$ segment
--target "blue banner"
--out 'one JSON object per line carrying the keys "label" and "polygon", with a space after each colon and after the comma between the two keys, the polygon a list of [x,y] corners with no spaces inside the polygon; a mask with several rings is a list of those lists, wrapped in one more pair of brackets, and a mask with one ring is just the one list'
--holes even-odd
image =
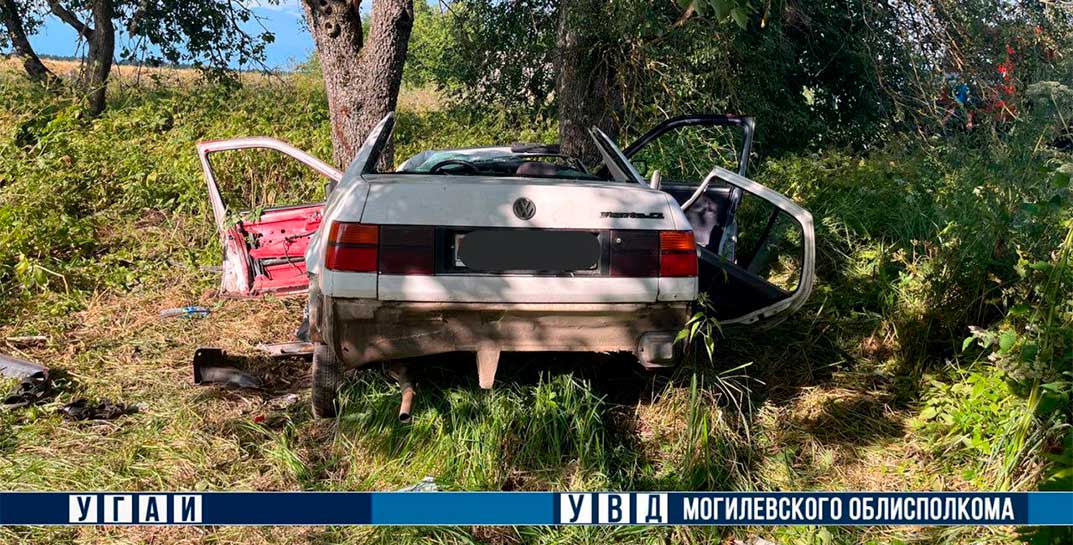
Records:
{"label": "blue banner", "polygon": [[183,525],[565,525],[586,524],[684,525],[1073,525],[1073,492],[956,493],[936,492],[627,492],[623,493],[479,492],[0,492],[0,525],[166,524]]}

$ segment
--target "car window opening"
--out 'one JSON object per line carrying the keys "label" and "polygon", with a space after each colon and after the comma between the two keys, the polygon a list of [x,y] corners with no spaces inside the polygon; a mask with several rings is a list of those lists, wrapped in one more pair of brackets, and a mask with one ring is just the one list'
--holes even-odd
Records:
{"label": "car window opening", "polygon": [[430,174],[460,176],[481,176],[538,178],[584,180],[601,180],[602,178],[589,173],[583,163],[577,159],[560,153],[544,152],[515,151],[510,148],[479,148],[464,150],[442,150],[421,153],[403,162],[394,173],[399,174]]}

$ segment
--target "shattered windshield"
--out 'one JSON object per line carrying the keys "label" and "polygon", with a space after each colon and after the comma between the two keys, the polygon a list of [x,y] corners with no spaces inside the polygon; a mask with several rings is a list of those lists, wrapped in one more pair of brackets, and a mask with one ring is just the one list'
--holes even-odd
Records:
{"label": "shattered windshield", "polygon": [[396,174],[431,174],[471,176],[519,177],[582,180],[600,180],[597,176],[591,175],[579,160],[559,153],[552,147],[542,147],[535,146],[523,149],[506,147],[469,149],[463,150],[438,150],[422,152],[407,160],[398,167]]}

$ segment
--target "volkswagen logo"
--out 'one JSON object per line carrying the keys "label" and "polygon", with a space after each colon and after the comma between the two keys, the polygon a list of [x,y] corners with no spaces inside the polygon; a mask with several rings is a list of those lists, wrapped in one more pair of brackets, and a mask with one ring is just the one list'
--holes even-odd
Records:
{"label": "volkswagen logo", "polygon": [[529,199],[522,197],[514,201],[513,206],[513,213],[520,219],[525,220],[529,220],[535,215],[536,209],[535,204]]}

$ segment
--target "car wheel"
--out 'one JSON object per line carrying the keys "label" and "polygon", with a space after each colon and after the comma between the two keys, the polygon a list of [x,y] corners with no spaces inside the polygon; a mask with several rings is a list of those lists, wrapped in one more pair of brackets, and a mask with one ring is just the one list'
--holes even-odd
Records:
{"label": "car wheel", "polygon": [[330,418],[336,416],[338,407],[338,395],[342,382],[342,365],[326,344],[318,344],[315,348],[313,355],[312,370],[312,409],[314,416],[321,418]]}

